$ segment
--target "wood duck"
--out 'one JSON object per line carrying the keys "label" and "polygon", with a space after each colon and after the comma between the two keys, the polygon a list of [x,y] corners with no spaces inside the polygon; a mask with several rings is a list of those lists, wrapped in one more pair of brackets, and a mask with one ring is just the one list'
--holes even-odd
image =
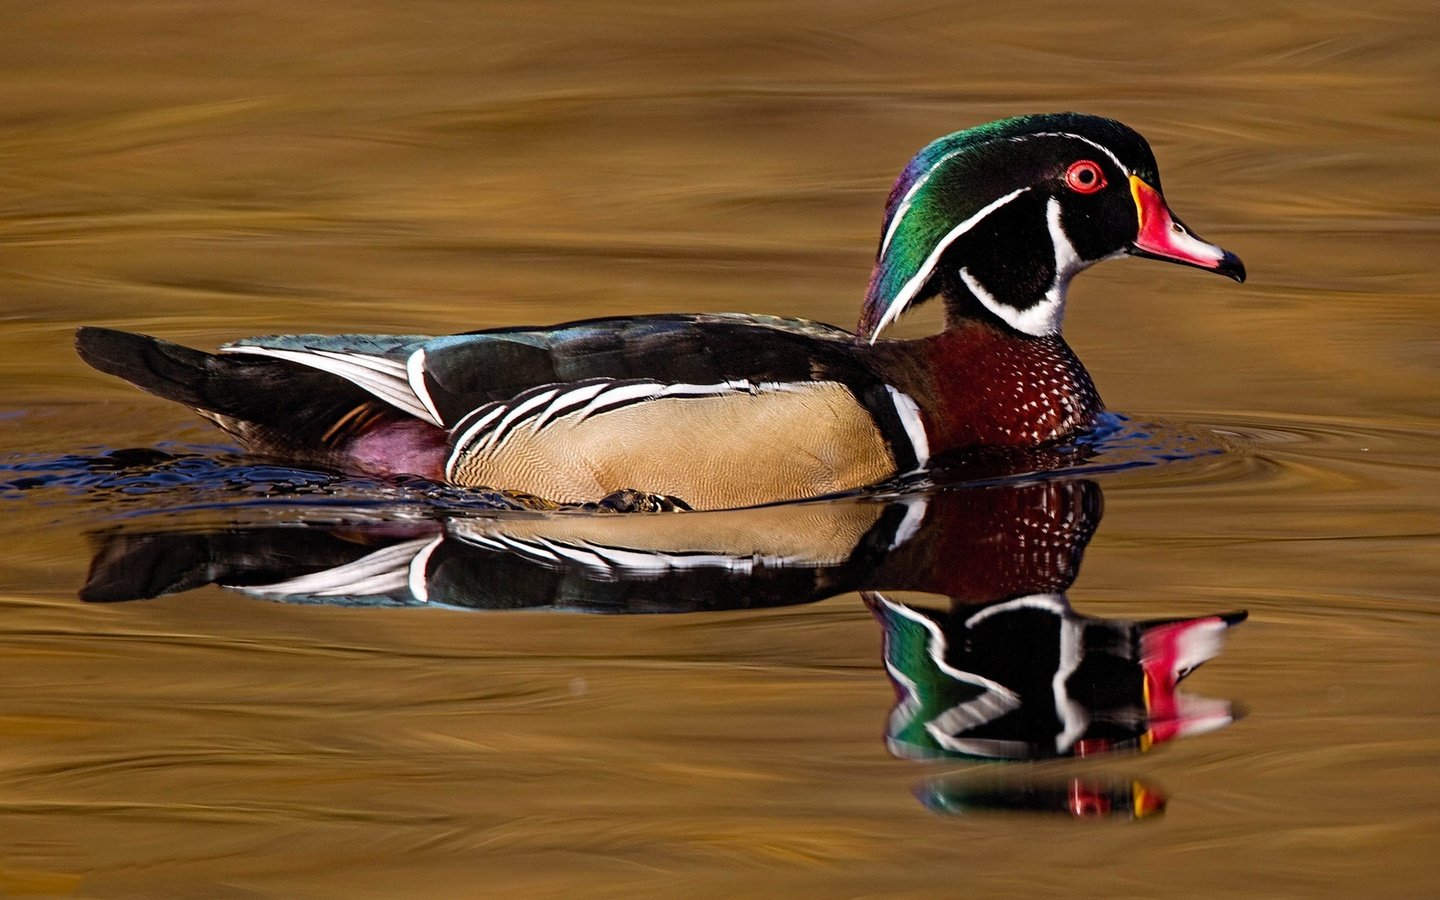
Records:
{"label": "wood duck", "polygon": [[[1077,272],[1100,260],[1130,254],[1195,266],[1244,280],[1240,259],[1190,233],[1166,207],[1152,151],[1140,134],[1113,120],[1066,112],[1012,118],[949,135],[921,149],[890,192],[877,257],[856,332],[811,321],[739,314],[697,314],[595,319],[545,328],[515,327],[447,336],[293,335],[250,338],[208,354],[140,335],[94,327],[77,331],[77,351],[94,367],[196,409],[253,451],[296,463],[379,476],[410,474],[434,480],[529,493],[565,503],[584,503],[627,489],[657,495],[697,509],[749,506],[855,489],[924,468],[934,456],[973,446],[1030,447],[1063,438],[1090,425],[1103,407],[1089,375],[1060,335],[1068,283]],[[945,303],[945,330],[917,340],[881,340],[884,330],[906,311],[938,295]]]}
{"label": "wood duck", "polygon": [[1193,696],[1177,690],[1181,680],[1221,651],[1226,631],[1248,617],[1244,611],[1186,619],[1138,621],[1095,618],[1077,614],[1062,593],[1040,593],[995,600],[978,606],[962,602],[945,611],[909,605],[873,591],[861,594],[884,631],[884,664],[898,696],[887,727],[887,744],[892,754],[906,758],[963,757],[993,759],[1040,759],[1133,750],[1143,752],[1161,743],[1222,728],[1234,721],[1235,711],[1228,701]]}

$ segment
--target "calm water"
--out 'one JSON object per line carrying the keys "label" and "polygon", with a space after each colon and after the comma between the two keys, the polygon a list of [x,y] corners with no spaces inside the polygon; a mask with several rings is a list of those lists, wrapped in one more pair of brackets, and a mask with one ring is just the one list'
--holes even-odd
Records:
{"label": "calm water", "polygon": [[[1440,319],[1434,285],[1440,202],[1440,28],[1429,3],[1219,3],[1139,21],[1133,4],[1006,3],[1002,12],[942,4],[287,4],[7,4],[0,42],[0,658],[0,895],[101,897],[588,895],[791,896],[1422,896],[1434,891],[1440,835],[1440,617]],[[111,324],[207,347],[246,334],[305,330],[436,332],[624,313],[734,309],[854,322],[890,181],[923,142],[1000,115],[1068,108],[1116,116],[1151,138],[1176,212],[1247,261],[1247,285],[1137,260],[1099,266],[1076,281],[1066,334],[1123,420],[1067,478],[667,520],[507,514],[469,498],[252,465],[187,414],[86,369],[69,350],[74,325]],[[1250,611],[1176,700],[1162,675],[1142,702],[1139,621],[1213,616]],[[1106,697],[1026,695],[1017,712],[976,684],[1048,685],[1080,648],[1111,675]],[[974,717],[926,732],[921,713],[964,703]],[[926,664],[926,635],[949,639],[956,674]],[[1049,597],[1023,622],[993,602],[1020,594]],[[1021,764],[959,758],[969,756],[1059,756]],[[1095,732],[1065,733],[1080,708]]]}

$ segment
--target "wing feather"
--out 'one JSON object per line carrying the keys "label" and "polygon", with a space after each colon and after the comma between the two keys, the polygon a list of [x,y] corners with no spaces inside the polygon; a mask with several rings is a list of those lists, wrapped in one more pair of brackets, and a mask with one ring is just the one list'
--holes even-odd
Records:
{"label": "wing feather", "polygon": [[432,424],[443,427],[443,422],[430,410],[433,405],[426,394],[423,398],[413,387],[407,361],[332,350],[290,349],[249,345],[230,345],[221,349],[222,353],[256,355],[282,359],[334,374],[368,391],[391,405]]}

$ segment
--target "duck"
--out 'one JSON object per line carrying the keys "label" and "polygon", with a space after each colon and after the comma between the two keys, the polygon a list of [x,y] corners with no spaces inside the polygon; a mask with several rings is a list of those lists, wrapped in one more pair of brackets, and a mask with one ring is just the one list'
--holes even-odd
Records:
{"label": "duck", "polygon": [[[1061,335],[1068,286],[1077,273],[1102,260],[1129,255],[1194,267],[1244,281],[1245,267],[1236,255],[1199,237],[1168,209],[1152,149],[1140,134],[1118,121],[1077,112],[1013,117],[950,134],[923,147],[897,179],[887,199],[876,257],[855,330],[803,319],[751,314],[669,314],[597,318],[544,327],[505,327],[447,335],[292,334],[246,338],[206,353],[146,335],[98,327],[78,328],[75,348],[85,363],[206,416],[257,456],[365,476],[411,476],[459,486],[510,491],[564,504],[596,503],[618,494],[665,498],[659,508],[700,510],[744,507],[854,491],[925,471],[934,459],[973,448],[1032,448],[1068,439],[1094,425],[1104,408],[1092,378]],[[905,313],[938,298],[943,305],[943,329],[917,339],[890,339],[885,333]]]}

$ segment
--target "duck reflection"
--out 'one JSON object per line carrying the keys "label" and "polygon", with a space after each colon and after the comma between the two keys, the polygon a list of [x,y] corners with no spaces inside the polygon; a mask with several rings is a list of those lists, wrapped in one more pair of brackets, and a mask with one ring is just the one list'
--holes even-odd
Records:
{"label": "duck reflection", "polygon": [[1091,618],[1075,613],[1061,593],[1035,594],[941,611],[896,602],[877,592],[862,595],[884,631],[884,663],[898,697],[886,733],[891,753],[908,758],[960,757],[1020,760],[1092,755],[1120,750],[1142,750],[1177,737],[1214,730],[1233,721],[1230,703],[1190,697],[1177,691],[1178,682],[1221,649],[1223,631],[1245,618],[1243,613],[1178,620],[1140,622]]}
{"label": "duck reflection", "polygon": [[93,535],[98,545],[81,597],[95,602],[143,599],[214,583],[270,599],[298,602],[435,605],[474,609],[546,609],[608,613],[675,613],[761,608],[809,603],[846,592],[883,589],[924,591],[974,603],[1040,590],[1063,590],[1072,581],[1101,511],[1100,489],[1091,481],[1049,481],[898,496],[787,504],[732,511],[676,514],[506,513],[401,520],[356,518],[336,525],[336,511],[326,510],[327,520],[274,525],[176,528],[146,532],[123,529]]}
{"label": "duck reflection", "polygon": [[[731,512],[634,514],[516,513],[303,525],[116,531],[96,535],[97,550],[81,596],[93,602],[149,598],[215,582],[267,599],[327,604],[432,605],[481,610],[542,609],[628,614],[698,612],[788,606],[858,591],[881,628],[883,663],[898,697],[886,730],[887,747],[898,757],[1033,760],[1146,750],[1170,740],[1223,727],[1235,717],[1229,702],[1190,697],[1176,690],[1180,680],[1220,651],[1225,630],[1244,619],[1244,612],[1150,621],[1095,618],[1076,613],[1065,598],[1102,513],[1101,489],[1091,480],[1047,480],[950,489],[924,494],[779,505]],[[1042,810],[1084,817],[1142,817],[1164,808],[1159,791],[1130,782],[1099,784],[1086,781],[987,783],[951,779],[928,782],[918,790],[924,804],[937,811]],[[914,602],[896,592],[922,592],[949,598],[946,607]]]}
{"label": "duck reflection", "polygon": [[1154,816],[1164,811],[1167,799],[1153,787],[1138,781],[1099,781],[1081,778],[1053,780],[981,781],[961,777],[935,779],[925,782],[915,793],[925,806],[940,815],[959,816],[994,812],[1059,814],[1081,819],[1109,819],[1134,820]]}

